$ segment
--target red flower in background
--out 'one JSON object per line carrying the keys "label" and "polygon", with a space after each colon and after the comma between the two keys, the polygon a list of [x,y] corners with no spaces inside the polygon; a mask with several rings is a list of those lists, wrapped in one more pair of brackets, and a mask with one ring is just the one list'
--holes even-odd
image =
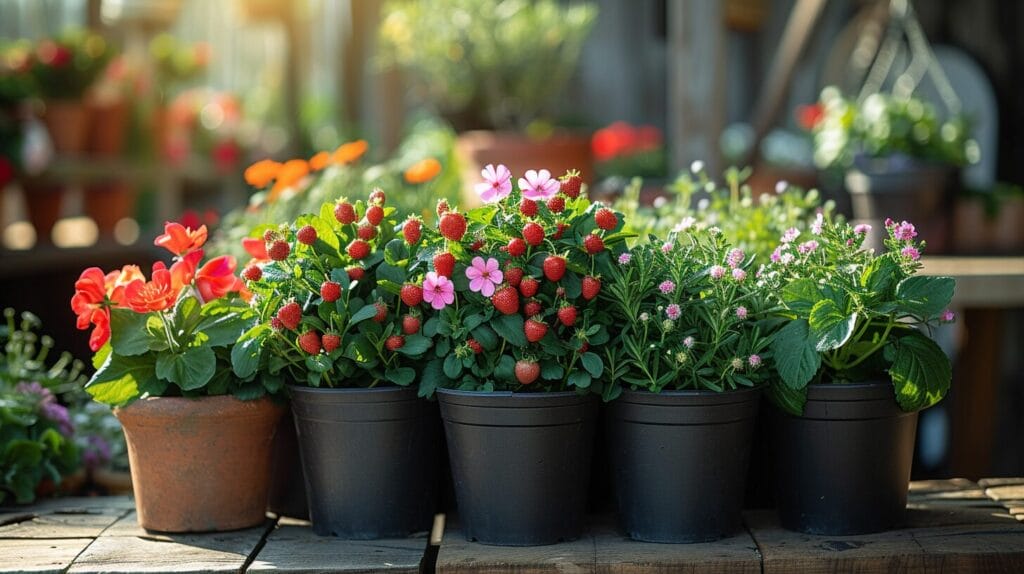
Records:
{"label": "red flower in background", "polygon": [[222,297],[231,291],[238,291],[242,286],[241,281],[235,274],[236,262],[233,257],[225,255],[212,259],[201,268],[196,275],[196,287],[203,301],[207,302]]}
{"label": "red flower in background", "polygon": [[612,124],[595,132],[591,140],[592,153],[597,161],[607,161],[620,156],[658,149],[662,144],[663,140],[661,132],[658,128],[649,125],[633,126],[625,122],[620,121]]}
{"label": "red flower in background", "polygon": [[824,116],[824,106],[820,103],[798,106],[796,110],[796,120],[799,126],[808,131],[813,130],[822,120]]}
{"label": "red flower in background", "polygon": [[228,139],[218,142],[212,151],[212,158],[215,166],[221,172],[228,172],[234,168],[238,163],[241,157],[241,151],[237,143],[233,140]]}
{"label": "red flower in background", "polygon": [[165,225],[165,233],[157,237],[153,243],[157,246],[163,247],[175,255],[180,256],[188,252],[199,248],[206,242],[208,233],[205,224],[196,229],[186,227],[176,222],[167,222]]}
{"label": "red flower in background", "polygon": [[68,48],[57,43],[51,40],[45,40],[39,43],[36,51],[38,60],[45,65],[53,67],[62,67],[67,65],[71,62],[72,54]]}
{"label": "red flower in background", "polygon": [[7,158],[0,156],[0,190],[13,179],[14,173],[13,165],[11,163]]}

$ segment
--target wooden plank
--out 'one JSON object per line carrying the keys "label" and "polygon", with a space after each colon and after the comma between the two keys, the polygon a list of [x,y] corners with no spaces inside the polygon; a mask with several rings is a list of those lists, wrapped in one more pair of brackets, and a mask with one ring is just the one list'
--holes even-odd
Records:
{"label": "wooden plank", "polygon": [[364,573],[379,572],[414,574],[420,572],[428,541],[426,535],[418,537],[364,541],[345,540],[315,535],[307,522],[283,518],[281,524],[269,534],[264,545],[246,571],[252,572],[273,571],[309,574],[324,572]]}
{"label": "wooden plank", "polygon": [[1000,478],[984,478],[979,480],[978,483],[982,488],[986,488],[1011,485],[1024,485],[1024,477],[1002,477]]}
{"label": "wooden plank", "polygon": [[23,539],[8,539],[0,540],[0,573],[7,574],[32,573],[37,574],[57,574],[65,572],[75,559],[94,539],[88,538],[70,539],[41,540]]}
{"label": "wooden plank", "polygon": [[83,498],[46,499],[20,512],[0,513],[0,538],[23,538],[46,539],[69,538],[94,538],[133,508],[133,503],[130,497]]}
{"label": "wooden plank", "polygon": [[458,525],[449,523],[437,555],[436,572],[440,574],[452,573],[467,574],[495,574],[512,571],[521,574],[594,572],[596,567],[596,551],[594,537],[587,533],[575,541],[543,546],[521,547],[490,546],[468,541]]}
{"label": "wooden plank", "polygon": [[761,574],[761,563],[757,546],[752,537],[745,530],[733,536],[715,542],[688,544],[658,544],[637,542],[620,533],[609,520],[593,528],[593,536],[596,550],[595,571],[599,573],[616,574],[664,573],[715,574],[720,573]]}
{"label": "wooden plank", "polygon": [[230,532],[199,534],[160,534],[147,532],[138,526],[135,513],[131,512],[108,529],[81,554],[68,571],[75,574],[146,572],[172,572],[176,574],[186,574],[208,572],[239,572],[262,540],[272,523],[266,526]]}

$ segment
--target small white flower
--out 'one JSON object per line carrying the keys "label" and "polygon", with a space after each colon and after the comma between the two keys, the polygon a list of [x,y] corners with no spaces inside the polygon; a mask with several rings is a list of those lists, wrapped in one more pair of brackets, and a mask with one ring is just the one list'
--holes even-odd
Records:
{"label": "small white flower", "polygon": [[788,182],[784,180],[781,180],[776,183],[775,190],[777,194],[782,194],[787,190],[789,186]]}
{"label": "small white flower", "polygon": [[704,162],[700,160],[696,160],[691,163],[690,168],[691,173],[698,174],[704,170]]}

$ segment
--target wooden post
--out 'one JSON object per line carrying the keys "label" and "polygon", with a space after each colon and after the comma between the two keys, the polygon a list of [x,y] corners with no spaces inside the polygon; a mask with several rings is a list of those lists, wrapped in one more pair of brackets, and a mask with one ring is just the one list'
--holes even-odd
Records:
{"label": "wooden post", "polygon": [[671,170],[685,169],[693,160],[703,160],[712,174],[722,170],[718,142],[724,126],[725,104],[725,39],[723,4],[717,0],[688,0],[668,3],[668,27],[669,43],[667,63],[668,71],[668,116]]}

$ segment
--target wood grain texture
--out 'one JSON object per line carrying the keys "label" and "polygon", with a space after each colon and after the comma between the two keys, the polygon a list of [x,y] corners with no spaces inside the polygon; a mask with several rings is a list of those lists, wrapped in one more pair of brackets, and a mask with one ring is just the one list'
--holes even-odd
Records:
{"label": "wood grain texture", "polygon": [[101,573],[164,572],[182,574],[209,572],[238,572],[254,552],[270,526],[229,532],[196,534],[163,534],[148,532],[138,526],[135,513],[131,512],[109,528],[82,553],[67,572],[74,573]]}
{"label": "wood grain texture", "polygon": [[23,573],[46,574],[57,574],[65,572],[79,554],[94,541],[90,538],[42,540],[22,539],[6,539],[0,540],[0,574],[19,574]]}
{"label": "wood grain texture", "polygon": [[293,524],[285,524],[278,527],[269,534],[264,545],[247,570],[252,572],[273,571],[308,574],[324,572],[365,573],[379,572],[413,574],[418,572],[427,547],[427,536],[396,539],[358,541],[316,536],[306,524],[297,521]]}
{"label": "wood grain texture", "polygon": [[532,574],[557,573],[569,574],[594,572],[596,568],[596,554],[595,541],[589,533],[585,534],[578,540],[545,546],[521,547],[490,546],[468,541],[458,525],[449,520],[437,557],[436,570],[438,574],[456,573],[461,574],[494,574],[503,573]]}

